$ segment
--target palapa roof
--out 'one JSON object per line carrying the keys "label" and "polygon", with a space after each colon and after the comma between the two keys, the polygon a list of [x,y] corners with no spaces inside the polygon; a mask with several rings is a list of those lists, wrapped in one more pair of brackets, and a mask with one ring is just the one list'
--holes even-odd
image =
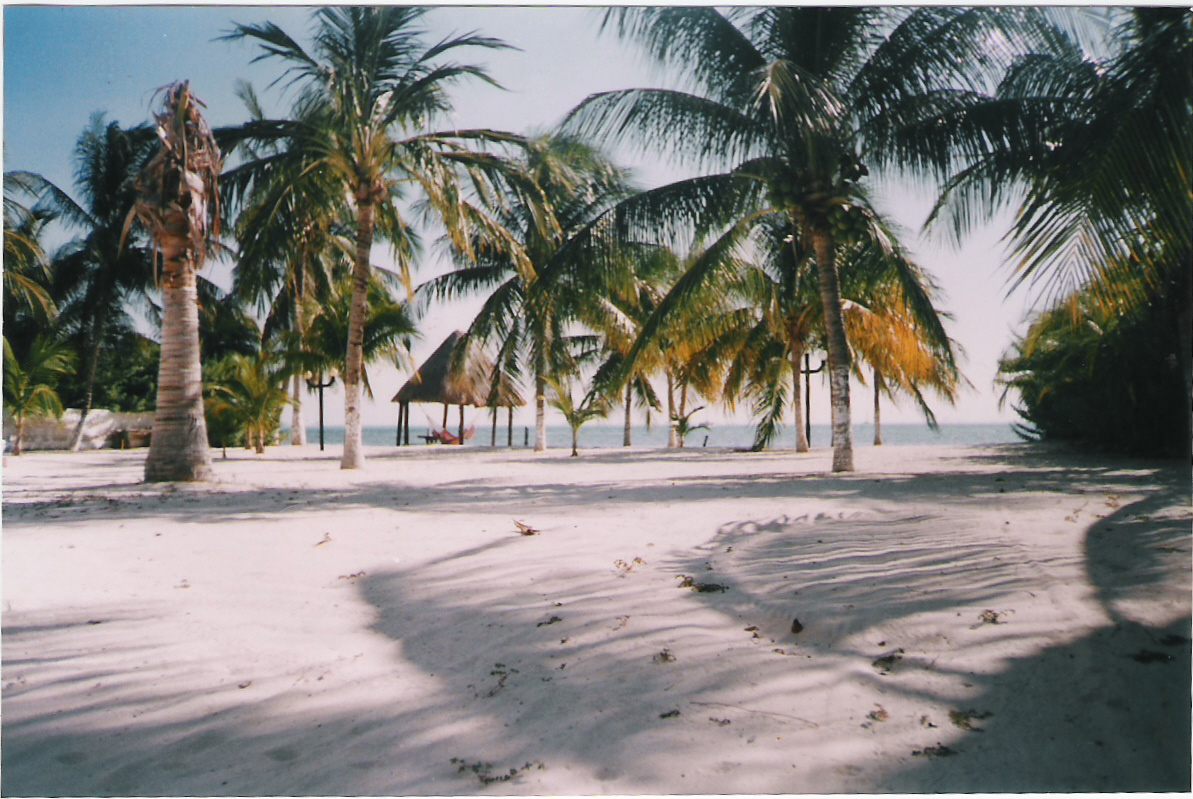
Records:
{"label": "palapa roof", "polygon": [[[462,368],[453,374],[451,367],[454,353],[463,336],[463,332],[455,331],[433,352],[390,401],[399,403],[422,402],[488,407],[488,401],[492,362],[474,348],[465,355]],[[502,407],[523,406],[525,402],[507,377],[503,376],[497,404]]]}

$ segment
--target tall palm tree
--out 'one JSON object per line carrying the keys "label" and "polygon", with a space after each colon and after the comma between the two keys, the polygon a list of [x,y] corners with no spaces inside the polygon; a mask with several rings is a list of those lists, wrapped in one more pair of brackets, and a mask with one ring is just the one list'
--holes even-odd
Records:
{"label": "tall palm tree", "polygon": [[598,323],[595,317],[613,309],[600,301],[605,294],[598,286],[600,276],[585,259],[572,257],[566,246],[572,233],[583,228],[628,191],[624,174],[597,151],[573,137],[546,135],[527,140],[513,172],[499,184],[503,191],[483,198],[503,233],[496,242],[489,233],[479,233],[466,250],[454,250],[460,268],[425,283],[419,290],[425,298],[446,298],[481,293],[489,295],[465,335],[482,345],[495,342],[499,351],[497,363],[504,373],[516,377],[524,372],[518,364],[528,365],[534,384],[536,420],[534,451],[541,452],[547,448],[545,419],[548,379],[555,375],[575,371],[573,343],[567,327],[574,322]]}
{"label": "tall palm tree", "polygon": [[[250,141],[242,142],[242,155],[249,163],[269,165],[256,170],[233,226],[238,249],[232,291],[265,315],[264,334],[268,340],[279,336],[292,341],[292,349],[302,350],[307,323],[320,301],[331,292],[332,269],[340,257],[351,257],[352,241],[345,235],[350,209],[329,176],[318,171],[304,179],[286,169],[301,164],[290,161],[281,141]],[[305,427],[303,416],[304,374],[292,375],[291,415],[291,444],[298,446],[305,444]],[[252,87],[246,83],[238,88],[253,120],[260,123],[267,118]]]}
{"label": "tall palm tree", "polygon": [[[470,33],[428,45],[421,23],[426,7],[327,7],[314,12],[313,44],[308,51],[275,24],[238,25],[225,39],[256,41],[264,50],[258,59],[278,58],[287,66],[282,79],[301,87],[291,120],[256,120],[243,127],[240,136],[283,140],[289,173],[297,180],[314,176],[333,180],[350,199],[354,212],[354,282],[345,365],[345,441],[341,468],[352,469],[364,466],[360,411],[364,329],[374,238],[386,239],[395,244],[395,255],[404,271],[409,265],[409,227],[394,203],[403,197],[403,184],[414,187],[461,246],[467,246],[470,212],[461,204],[455,171],[458,164],[483,164],[485,159],[466,152],[464,141],[491,138],[489,132],[429,132],[427,127],[438,114],[449,110],[447,87],[467,78],[492,82],[481,68],[446,60],[459,49],[504,47],[500,42]],[[254,162],[230,178],[245,186],[264,164]]]}
{"label": "tall palm tree", "polygon": [[161,355],[156,411],[145,473],[147,482],[207,480],[211,473],[211,457],[207,439],[203,403],[196,273],[204,260],[209,236],[218,235],[219,210],[218,177],[222,167],[222,157],[200,110],[201,103],[191,95],[187,81],[165,87],[162,111],[155,116],[160,147],[136,181],[137,200],[128,221],[135,217],[147,229],[161,257],[160,283],[163,301]]}
{"label": "tall palm tree", "polygon": [[[571,113],[571,127],[678,154],[707,174],[649,192],[618,212],[623,227],[639,231],[648,225],[675,236],[740,235],[736,228],[767,212],[784,215],[802,234],[814,254],[825,325],[833,409],[834,471],[853,470],[849,393],[851,359],[842,311],[837,259],[839,222],[864,203],[864,181],[871,167],[942,176],[954,162],[966,111],[986,82],[999,76],[1013,55],[1050,40],[1052,29],[1036,11],[1016,9],[923,7],[912,9],[802,6],[731,8],[621,8],[608,11],[605,21],[625,37],[639,39],[653,58],[678,73],[688,90],[633,89],[593,95]],[[704,245],[710,256],[721,247]]]}
{"label": "tall palm tree", "polygon": [[116,122],[105,121],[103,114],[94,114],[75,147],[75,182],[79,200],[49,181],[37,179],[45,203],[68,225],[82,232],[54,255],[55,291],[61,296],[59,325],[79,342],[83,375],[81,416],[70,445],[73,451],[81,446],[83,429],[91,409],[102,345],[110,325],[129,321],[129,302],[145,302],[154,281],[152,259],[146,249],[122,240],[125,223],[136,200],[135,181],[155,149],[153,130],[144,125],[125,130]]}
{"label": "tall palm tree", "polygon": [[657,345],[639,352],[632,366],[626,370],[624,365],[645,323],[651,316],[674,279],[678,270],[678,260],[672,252],[661,247],[638,248],[637,255],[626,254],[634,259],[633,279],[621,289],[594,299],[608,305],[610,311],[596,324],[607,351],[605,360],[594,378],[594,384],[604,393],[623,392],[623,447],[632,446],[632,415],[635,404],[647,409],[648,417],[651,410],[659,410],[662,406],[649,378],[663,367],[662,351]]}

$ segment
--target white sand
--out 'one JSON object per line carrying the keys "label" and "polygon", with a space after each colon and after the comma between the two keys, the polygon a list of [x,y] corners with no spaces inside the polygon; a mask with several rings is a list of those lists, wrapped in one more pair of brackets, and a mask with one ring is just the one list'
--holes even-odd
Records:
{"label": "white sand", "polygon": [[[856,474],[828,475],[829,452],[745,454],[714,450],[553,453],[438,447],[370,449],[366,471],[340,472],[337,451],[289,447],[216,459],[213,485],[141,485],[144,451],[9,456],[3,474],[3,795],[190,795],[595,794],[1177,790],[1190,789],[1190,474],[1186,465],[1085,458],[1027,445],[984,448],[898,447],[858,449]],[[699,592],[682,586],[681,574],[728,590]],[[541,530],[535,537],[516,534],[515,518]]]}

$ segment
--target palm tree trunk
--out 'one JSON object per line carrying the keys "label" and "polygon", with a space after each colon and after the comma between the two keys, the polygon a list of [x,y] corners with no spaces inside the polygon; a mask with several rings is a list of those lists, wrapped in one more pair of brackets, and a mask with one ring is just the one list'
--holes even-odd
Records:
{"label": "palm tree trunk", "polygon": [[668,448],[676,448],[676,416],[674,404],[674,379],[669,369],[666,375],[666,387],[667,395],[669,427],[668,438]]}
{"label": "palm tree trunk", "polygon": [[578,427],[574,425],[572,427],[572,444],[571,457],[578,457]]}
{"label": "palm tree trunk", "polygon": [[93,403],[93,395],[101,344],[103,323],[101,315],[97,314],[91,324],[89,355],[85,388],[85,397],[78,424],[74,432],[70,446],[70,451],[76,452],[81,449],[85,423]]}
{"label": "palm tree trunk", "polygon": [[356,197],[357,205],[357,231],[355,261],[353,272],[353,289],[349,317],[349,327],[344,379],[345,407],[345,436],[341,469],[357,469],[364,467],[364,461],[361,414],[364,325],[367,309],[367,290],[371,273],[370,257],[374,235],[375,207],[371,197],[362,198],[359,190]]}
{"label": "palm tree trunk", "polygon": [[[687,418],[686,417],[686,410],[688,386],[685,381],[681,386],[680,393],[679,416],[683,421],[686,429]],[[677,448],[684,448],[686,434],[677,435]]]}
{"label": "palm tree trunk", "polygon": [[297,446],[302,446],[306,444],[305,423],[302,404],[302,385],[304,378],[300,375],[294,375],[293,380],[291,415],[291,444]]}
{"label": "palm tree trunk", "polygon": [[801,385],[803,348],[800,344],[793,341],[791,348],[791,361],[793,372],[793,403],[795,412],[796,448],[796,453],[805,453],[809,451],[809,443],[807,438]]}
{"label": "palm tree trunk", "polygon": [[[302,446],[306,444],[306,436],[305,421],[302,404],[303,394],[302,387],[305,380],[304,375],[298,374],[293,377],[291,416],[291,443],[295,446]],[[305,341],[305,333],[303,317],[304,296],[300,287],[295,290],[295,318],[294,323],[300,348]]]}
{"label": "palm tree trunk", "polygon": [[14,446],[14,456],[20,456],[23,452],[23,434],[25,422],[25,414],[16,414],[14,419],[16,427]]}
{"label": "palm tree trunk", "polygon": [[196,481],[210,479],[212,471],[210,451],[208,445],[202,391],[196,270],[189,253],[188,221],[185,213],[176,212],[162,225],[166,234],[160,239],[163,258],[162,290],[163,294],[162,335],[157,399],[150,447],[146,462],[145,477],[147,482]]}
{"label": "palm tree trunk", "polygon": [[874,376],[874,446],[880,446],[883,444],[881,432],[880,405],[880,392],[882,385],[882,376],[875,368]]}
{"label": "palm tree trunk", "polygon": [[631,447],[631,435],[632,419],[631,421],[632,407],[633,381],[632,378],[627,384],[626,390],[625,403],[623,440],[623,447]]}
{"label": "palm tree trunk", "polygon": [[830,232],[822,223],[812,227],[812,237],[816,255],[817,267],[826,333],[832,415],[833,449],[832,472],[854,471],[850,411],[850,375],[851,359],[844,325],[839,280],[836,268],[834,247]]}
{"label": "palm tree trunk", "polygon": [[545,425],[546,405],[546,382],[545,365],[543,361],[543,354],[536,355],[535,372],[535,414],[536,422],[534,452],[544,452],[547,446]]}

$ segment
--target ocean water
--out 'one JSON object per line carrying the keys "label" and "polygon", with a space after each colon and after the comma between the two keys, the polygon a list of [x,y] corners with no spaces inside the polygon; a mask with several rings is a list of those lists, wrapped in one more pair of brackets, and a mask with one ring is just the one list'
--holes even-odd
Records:
{"label": "ocean water", "polygon": [[[972,445],[1014,443],[1021,441],[1009,424],[966,424],[942,425],[936,432],[921,424],[883,424],[882,431],[884,446],[915,445]],[[753,445],[754,433],[753,425],[713,425],[709,430],[698,430],[688,436],[685,447],[703,447],[747,448]],[[622,426],[589,424],[580,429],[579,443],[580,449],[621,448],[623,443]],[[630,434],[634,448],[665,448],[667,444],[667,428],[656,424],[648,431],[641,425],[636,425]],[[364,427],[363,438],[366,445],[395,446],[396,426],[392,427]],[[571,431],[565,426],[548,425],[547,440],[549,449],[571,448]],[[854,448],[873,446],[873,425],[859,424],[853,427]],[[830,425],[813,423],[811,430],[811,444],[813,448],[828,447],[830,439]],[[774,449],[795,449],[795,432],[787,425],[772,444]],[[514,447],[533,446],[533,428],[514,426]],[[490,446],[491,426],[478,423],[475,437],[468,443],[473,446]],[[325,445],[343,444],[343,426],[324,428]],[[411,445],[423,445],[419,436],[428,432],[425,425],[412,424],[410,431]],[[498,423],[497,446],[504,447],[507,442],[507,429],[503,421]],[[308,443],[318,443],[318,426],[308,427]]]}

